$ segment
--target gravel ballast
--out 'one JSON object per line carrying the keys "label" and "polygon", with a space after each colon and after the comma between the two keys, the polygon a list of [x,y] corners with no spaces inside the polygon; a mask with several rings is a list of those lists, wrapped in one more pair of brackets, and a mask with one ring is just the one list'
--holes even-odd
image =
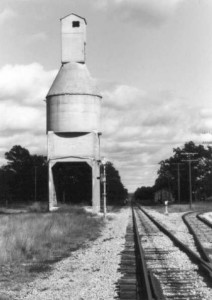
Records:
{"label": "gravel ballast", "polygon": [[[147,266],[155,275],[161,283],[161,286],[166,300],[171,296],[173,300],[175,296],[179,300],[178,296],[182,296],[182,299],[191,299],[212,300],[212,289],[206,285],[205,279],[199,274],[198,266],[191,261],[188,256],[177,247],[173,243],[169,238],[158,229],[156,225],[149,221],[148,217],[143,216],[144,221],[146,218],[147,222],[144,227],[138,216],[137,218],[139,225],[139,232],[141,236],[143,249],[147,256]],[[184,224],[180,218],[177,218],[176,214],[170,214],[169,219],[173,219],[174,223],[165,219],[163,215],[159,213],[151,211],[151,215],[154,215],[155,219],[160,220],[161,223],[166,223],[166,226],[171,230],[177,233],[179,239],[186,237],[186,231],[182,229]],[[176,287],[172,283],[176,281],[178,284],[178,290],[176,295]],[[174,225],[176,222],[181,231],[178,231],[177,226],[174,230]],[[141,213],[139,210],[137,214]],[[150,226],[147,226],[148,222]],[[153,255],[155,259],[152,259]]]}
{"label": "gravel ballast", "polygon": [[98,239],[93,242],[90,242],[87,248],[77,250],[68,258],[56,263],[53,270],[50,275],[43,274],[33,282],[27,285],[23,286],[22,290],[17,294],[13,294],[12,299],[43,300],[56,300],[58,299],[63,300],[67,299],[72,300],[94,299],[103,300],[110,300],[117,297],[117,283],[122,274],[118,270],[121,258],[119,253],[124,249],[126,228],[130,217],[130,208],[124,208],[119,211],[120,212],[108,214],[108,219],[101,235]]}
{"label": "gravel ballast", "polygon": [[212,212],[209,212],[201,214],[201,217],[206,220],[212,225]]}
{"label": "gravel ballast", "polygon": [[[24,283],[20,290],[10,290],[1,289],[0,299],[25,300],[67,300],[109,300],[118,299],[118,282],[123,274],[119,271],[121,259],[121,253],[125,247],[125,236],[127,226],[131,217],[131,211],[130,207],[126,207],[115,213],[109,213],[103,230],[100,237],[94,241],[89,241],[84,248],[79,249],[71,254],[68,258],[64,259],[59,262],[54,264],[51,271],[40,273],[34,281],[29,283]],[[162,223],[170,230],[174,232],[179,239],[183,239],[185,243],[195,250],[194,242],[181,217],[183,213],[172,213],[165,215],[152,210],[148,210],[149,213]],[[180,253],[171,257],[167,257],[167,263],[171,268],[176,267],[190,269],[194,268],[194,272],[196,272],[196,267],[188,265],[184,258],[186,254]],[[202,299],[211,299],[211,290],[199,278],[195,278],[197,289],[201,290]],[[164,244],[165,248],[168,248],[164,241],[160,241],[160,236],[155,236],[155,243],[160,244]]]}
{"label": "gravel ballast", "polygon": [[201,256],[200,255],[196,247],[195,242],[192,235],[190,234],[188,229],[182,219],[182,215],[185,213],[171,213],[167,215],[168,214],[162,214],[153,210],[151,210],[147,209],[146,211],[159,222],[168,230],[174,234],[178,239],[186,245],[194,252],[199,256]]}

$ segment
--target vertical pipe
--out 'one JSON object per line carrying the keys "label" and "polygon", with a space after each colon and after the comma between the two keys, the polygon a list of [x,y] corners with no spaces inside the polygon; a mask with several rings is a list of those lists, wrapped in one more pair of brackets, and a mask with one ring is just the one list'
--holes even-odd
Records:
{"label": "vertical pipe", "polygon": [[192,209],[192,190],[191,175],[191,160],[188,161],[189,165],[189,183],[190,197],[190,209]]}
{"label": "vertical pipe", "polygon": [[104,218],[106,218],[106,164],[103,164],[103,206]]}
{"label": "vertical pipe", "polygon": [[51,163],[49,160],[48,165],[48,189],[49,205],[49,210],[50,212],[53,206],[53,195],[52,195],[53,193],[52,188],[53,190],[52,183],[53,185],[52,180],[52,176],[51,171],[52,173],[51,167]]}

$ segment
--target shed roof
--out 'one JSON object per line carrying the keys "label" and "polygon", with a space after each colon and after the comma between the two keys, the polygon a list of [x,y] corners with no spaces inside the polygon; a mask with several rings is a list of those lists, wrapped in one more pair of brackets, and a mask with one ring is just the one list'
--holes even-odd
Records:
{"label": "shed roof", "polygon": [[61,18],[60,20],[62,20],[72,15],[84,20],[84,21],[87,26],[87,22],[86,19],[76,14],[72,13],[70,14],[69,14]]}
{"label": "shed roof", "polygon": [[70,94],[74,95],[78,94],[85,95],[93,95],[101,97],[101,95],[98,89],[97,88],[95,80],[92,78],[85,64],[75,63],[76,62],[71,62],[62,65],[49,91],[47,95],[47,97],[52,96]]}

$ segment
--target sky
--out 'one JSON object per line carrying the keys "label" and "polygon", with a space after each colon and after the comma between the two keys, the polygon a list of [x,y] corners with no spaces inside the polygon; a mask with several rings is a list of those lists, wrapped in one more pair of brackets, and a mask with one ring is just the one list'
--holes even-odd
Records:
{"label": "sky", "polygon": [[101,155],[113,163],[118,170],[125,187],[131,192],[142,186],[152,186],[156,179],[160,161],[170,157],[173,153],[173,148],[182,147],[184,143],[193,140],[197,145],[212,139],[212,0],[0,0],[0,7],[0,164],[5,164],[4,153],[14,145],[21,145],[34,154],[47,154],[46,121],[46,105],[44,100],[61,64],[60,19],[73,12],[87,19],[86,64],[92,76],[96,80],[103,97],[101,123],[102,132],[101,143]]}

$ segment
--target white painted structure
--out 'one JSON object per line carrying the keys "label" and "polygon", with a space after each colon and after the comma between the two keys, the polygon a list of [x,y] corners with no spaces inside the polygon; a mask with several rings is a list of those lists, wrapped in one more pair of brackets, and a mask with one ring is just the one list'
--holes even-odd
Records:
{"label": "white painted structure", "polygon": [[57,204],[57,200],[53,176],[53,166],[59,162],[86,162],[92,169],[92,205],[95,212],[100,210],[100,137],[100,120],[101,96],[96,86],[95,82],[91,77],[85,63],[86,25],[86,20],[74,14],[71,14],[61,19],[62,51],[62,65],[46,97],[47,109],[47,126],[48,148],[49,174],[49,209],[52,210]]}
{"label": "white painted structure", "polygon": [[71,14],[61,19],[61,27],[62,49],[62,63],[73,62],[85,63],[85,56],[86,34],[86,26],[87,24],[85,19],[74,14]]}

